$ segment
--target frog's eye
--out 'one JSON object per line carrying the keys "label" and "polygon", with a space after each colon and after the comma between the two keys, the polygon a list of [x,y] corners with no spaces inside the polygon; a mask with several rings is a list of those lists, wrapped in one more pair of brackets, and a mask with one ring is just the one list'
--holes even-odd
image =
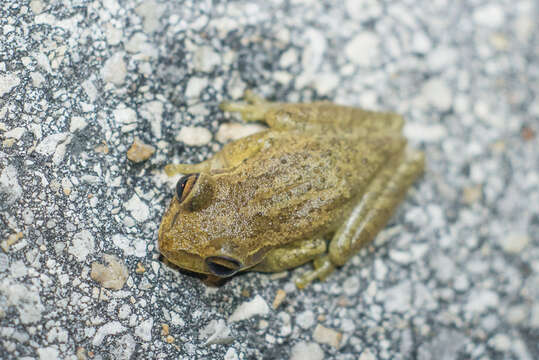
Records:
{"label": "frog's eye", "polygon": [[176,186],[176,194],[178,199],[181,204],[187,196],[188,196],[197,180],[198,176],[198,174],[188,174],[179,179]]}
{"label": "frog's eye", "polygon": [[242,266],[240,262],[235,259],[229,257],[221,256],[212,256],[205,259],[207,265],[212,274],[221,277],[228,277],[233,275],[240,270]]}

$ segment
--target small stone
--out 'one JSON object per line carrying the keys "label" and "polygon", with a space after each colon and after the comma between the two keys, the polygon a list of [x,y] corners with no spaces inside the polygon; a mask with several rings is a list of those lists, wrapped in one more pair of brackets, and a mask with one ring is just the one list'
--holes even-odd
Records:
{"label": "small stone", "polygon": [[199,338],[202,339],[206,339],[205,345],[216,344],[227,344],[233,341],[230,330],[226,325],[225,321],[221,319],[217,320],[213,319],[200,331]]}
{"label": "small stone", "polygon": [[208,46],[201,46],[196,49],[194,54],[193,61],[193,65],[195,70],[202,72],[210,72],[217,66],[221,63],[221,58],[218,53]]}
{"label": "small stone", "polygon": [[272,306],[273,309],[277,309],[279,306],[284,300],[286,296],[286,292],[284,290],[280,289],[278,289],[275,296]]}
{"label": "small stone", "polygon": [[22,195],[23,189],[19,184],[17,170],[13,165],[8,165],[0,172],[0,209],[4,209],[5,207],[10,205],[16,202]]}
{"label": "small stone", "polygon": [[146,144],[141,141],[137,138],[135,138],[132,145],[127,152],[127,158],[133,162],[138,163],[146,160],[150,158],[155,152],[155,147]]}
{"label": "small stone", "polygon": [[518,233],[512,233],[508,235],[500,237],[498,240],[499,244],[505,252],[513,254],[517,254],[523,251],[528,245],[530,241],[530,237],[526,234]]}
{"label": "small stone", "polygon": [[231,348],[228,349],[224,357],[224,360],[239,360],[239,358],[235,349],[231,347]]}
{"label": "small stone", "polygon": [[54,154],[60,144],[68,140],[69,133],[64,132],[60,133],[52,134],[46,137],[39,143],[35,149],[35,151],[43,155],[48,156]]}
{"label": "small stone", "polygon": [[125,105],[121,105],[113,111],[113,114],[114,118],[118,124],[126,124],[135,123],[137,120],[137,116],[136,112],[132,109],[128,107],[125,107]]}
{"label": "small stone", "polygon": [[314,313],[312,311],[308,310],[298,314],[296,317],[296,322],[301,328],[306,329],[310,328],[314,323],[315,319]]}
{"label": "small stone", "polygon": [[252,124],[230,123],[223,123],[219,128],[216,135],[216,140],[221,143],[225,143],[239,139],[243,137],[251,135],[262,131],[268,128],[260,124]]}
{"label": "small stone", "polygon": [[348,296],[352,296],[356,294],[358,292],[360,284],[359,278],[355,276],[351,276],[344,281],[343,286],[344,291]]}
{"label": "small stone", "polygon": [[73,242],[71,246],[68,251],[71,254],[79,261],[84,261],[89,254],[95,252],[94,237],[88,230],[83,230],[73,236]]}
{"label": "small stone", "polygon": [[96,332],[94,337],[92,343],[95,346],[100,346],[104,340],[105,336],[118,334],[126,330],[124,326],[122,326],[120,322],[116,321],[114,321],[105,324],[99,328]]}
{"label": "small stone", "polygon": [[490,290],[482,289],[477,290],[472,290],[469,295],[468,303],[465,305],[466,311],[472,313],[477,314],[485,312],[488,308],[496,308],[499,304],[499,298],[498,294]]}
{"label": "small stone", "polygon": [[15,233],[8,236],[8,238],[1,243],[0,246],[6,253],[9,251],[9,247],[13,245],[23,238],[23,233],[21,232],[17,232],[19,233]]}
{"label": "small stone", "polygon": [[150,128],[153,134],[156,138],[160,138],[162,135],[162,128],[161,126],[162,122],[162,118],[164,110],[164,104],[160,101],[152,101],[143,104],[139,109],[139,112],[142,118],[146,119],[150,124]]}
{"label": "small stone", "polygon": [[300,342],[292,347],[290,356],[289,360],[324,360],[324,353],[321,347],[317,343],[311,342]]}
{"label": "small stone", "polygon": [[39,348],[37,351],[39,358],[39,360],[49,360],[58,359],[59,357],[59,350],[54,347],[48,347],[44,348]]}
{"label": "small stone", "polygon": [[19,140],[26,131],[26,129],[22,127],[17,127],[8,131],[3,134],[5,138],[12,138],[18,140]]}
{"label": "small stone", "polygon": [[120,290],[124,285],[128,276],[128,271],[126,266],[118,258],[113,255],[105,254],[103,257],[107,266],[97,262],[92,263],[91,272],[90,276],[95,281],[99,283],[104,287],[109,289]]}
{"label": "small stone", "polygon": [[130,212],[134,219],[139,222],[143,222],[148,219],[150,215],[150,211],[146,203],[144,203],[135,193],[124,205],[126,209]]}
{"label": "small stone", "polygon": [[72,132],[72,133],[78,130],[84,129],[87,125],[87,123],[85,119],[79,116],[75,116],[71,118],[70,127],[70,132]]}
{"label": "small stone", "polygon": [[189,146],[202,146],[208,144],[211,140],[212,136],[211,132],[207,129],[202,127],[183,127],[176,138],[176,140],[180,141],[184,143]]}
{"label": "small stone", "polygon": [[510,349],[512,342],[510,338],[507,335],[503,334],[498,334],[493,337],[493,338],[489,340],[489,344],[497,350],[500,351],[507,351]]}
{"label": "small stone", "polygon": [[185,97],[189,99],[195,98],[199,98],[200,97],[200,93],[207,87],[208,83],[208,79],[206,78],[196,77],[192,77],[189,81],[186,88],[185,93]]}
{"label": "small stone", "polygon": [[419,123],[407,122],[403,128],[404,134],[408,139],[430,143],[437,142],[446,138],[447,134],[446,128],[441,124],[434,124],[430,125],[424,124]]}
{"label": "small stone", "polygon": [[421,92],[426,101],[433,106],[437,108],[441,111],[446,111],[450,109],[452,104],[452,93],[449,87],[446,82],[440,79],[435,78],[428,81],[424,84]]}
{"label": "small stone", "polygon": [[462,201],[466,204],[470,205],[476,202],[481,199],[482,193],[482,185],[478,185],[472,186],[468,186],[463,188],[462,199]]}
{"label": "small stone", "polygon": [[342,333],[336,331],[332,329],[324,327],[320,324],[318,324],[315,329],[313,333],[313,339],[319,343],[327,344],[337,348],[339,347],[342,337]]}
{"label": "small stone", "polygon": [[248,319],[256,315],[264,315],[269,314],[270,310],[267,304],[264,300],[260,295],[256,295],[254,299],[248,302],[245,302],[238,307],[228,319],[229,322],[234,322],[243,320]]}
{"label": "small stone", "polygon": [[146,270],[143,264],[139,262],[138,264],[137,262],[137,266],[135,272],[138,274],[143,274]]}
{"label": "small stone", "polygon": [[372,32],[362,32],[354,37],[346,46],[344,50],[345,54],[351,62],[360,66],[370,66],[374,64],[379,56],[379,40],[377,35]]}
{"label": "small stone", "polygon": [[0,97],[10,92],[12,89],[20,84],[20,80],[19,77],[13,74],[3,74],[1,75],[0,76]]}
{"label": "small stone", "polygon": [[152,337],[152,333],[151,332],[153,325],[153,318],[150,318],[145,320],[136,327],[135,330],[134,334],[138,337],[144,341],[151,341]]}
{"label": "small stone", "polygon": [[504,10],[500,5],[491,3],[479,7],[475,10],[473,14],[473,18],[476,23],[480,25],[494,28],[499,27],[503,25],[505,20]]}
{"label": "small stone", "polygon": [[366,349],[366,350],[362,352],[358,359],[359,360],[376,360],[376,358],[372,352],[368,349]]}
{"label": "small stone", "polygon": [[111,83],[117,86],[120,86],[124,84],[127,73],[127,68],[125,62],[123,58],[123,53],[116,53],[106,61],[102,70],[101,74],[105,82]]}

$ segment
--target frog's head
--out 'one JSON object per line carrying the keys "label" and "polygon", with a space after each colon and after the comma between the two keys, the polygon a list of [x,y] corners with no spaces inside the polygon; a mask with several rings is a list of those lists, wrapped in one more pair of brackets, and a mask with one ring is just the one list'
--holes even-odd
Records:
{"label": "frog's head", "polygon": [[[235,191],[223,176],[204,173],[185,175],[178,181],[175,194],[162,220],[159,231],[159,249],[169,261],[180,267],[191,271],[223,277],[231,276],[238,272],[249,268],[261,261],[270,248],[253,239],[258,239],[260,234],[253,230],[253,222],[249,215],[251,211],[245,209],[245,203],[241,201],[242,196],[235,196]],[[240,193],[247,189],[235,189]]]}

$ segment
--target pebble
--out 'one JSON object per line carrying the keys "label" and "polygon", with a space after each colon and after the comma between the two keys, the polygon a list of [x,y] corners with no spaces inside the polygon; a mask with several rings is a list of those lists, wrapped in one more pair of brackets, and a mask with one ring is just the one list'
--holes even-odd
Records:
{"label": "pebble", "polygon": [[143,222],[148,219],[150,215],[150,211],[148,206],[138,197],[135,193],[124,205],[126,209],[130,212],[133,218],[138,222]]}
{"label": "pebble", "polygon": [[207,144],[211,141],[212,137],[211,133],[208,129],[201,127],[183,127],[176,138],[176,140],[180,141],[184,143],[189,146],[202,146]]}
{"label": "pebble", "polygon": [[104,254],[103,257],[106,265],[96,262],[92,263],[90,276],[95,281],[99,283],[106,288],[116,290],[120,290],[124,285],[128,276],[128,270],[124,263],[122,262],[114,255]]}
{"label": "pebble", "polygon": [[530,237],[526,234],[522,233],[512,233],[505,236],[501,236],[497,239],[499,244],[505,252],[512,254],[517,254],[522,252],[528,245],[530,241]]}
{"label": "pebble", "polygon": [[141,322],[135,329],[134,334],[142,340],[145,341],[151,341],[152,339],[153,318],[149,318]]}
{"label": "pebble", "polygon": [[296,344],[292,347],[289,360],[324,360],[324,353],[321,347],[317,343],[311,342],[305,342],[303,341]]}
{"label": "pebble", "polygon": [[319,343],[326,344],[330,345],[336,348],[338,348],[342,339],[342,333],[336,331],[332,329],[324,327],[320,324],[318,324],[315,329],[313,333],[313,339]]}
{"label": "pebble", "polygon": [[313,312],[309,310],[297,314],[296,318],[296,322],[301,328],[306,329],[307,329],[313,326],[315,322],[315,316]]}
{"label": "pebble", "polygon": [[5,74],[1,75],[0,76],[0,97],[1,97],[10,92],[14,88],[20,84],[20,78],[17,76],[13,74]]}
{"label": "pebble", "polygon": [[6,206],[10,205],[16,202],[22,195],[23,190],[19,183],[17,171],[15,167],[11,165],[7,165],[0,173],[0,195],[3,194],[1,198],[2,200],[0,203],[0,209],[2,209]]}
{"label": "pebble", "polygon": [[137,163],[142,162],[150,158],[155,152],[155,147],[144,143],[139,139],[135,138],[131,146],[127,152],[127,158],[131,161]]}
{"label": "pebble", "polygon": [[82,130],[83,129],[87,126],[87,122],[86,121],[83,117],[78,116],[74,116],[71,118],[70,125],[70,132],[72,133],[78,130]]}
{"label": "pebble", "polygon": [[427,102],[429,104],[435,107],[441,111],[448,111],[451,107],[453,99],[451,90],[445,81],[435,78],[426,82],[423,86],[421,93]]}
{"label": "pebble", "polygon": [[102,70],[101,74],[104,81],[119,86],[124,85],[127,73],[127,68],[124,59],[123,60],[124,54],[122,53],[116,53],[109,58],[105,63]]}
{"label": "pebble", "polygon": [[100,327],[96,332],[94,337],[92,341],[92,345],[96,346],[100,346],[106,336],[111,335],[115,335],[123,332],[127,329],[118,321],[113,321],[108,323],[107,323]]}
{"label": "pebble", "polygon": [[225,354],[224,359],[225,360],[239,360],[238,354],[237,353],[235,349],[231,347],[232,348],[229,348]]}
{"label": "pebble", "polygon": [[79,261],[84,261],[88,255],[95,251],[95,242],[94,237],[90,231],[86,230],[83,230],[74,235],[72,243],[68,251],[71,254]]}
{"label": "pebble", "polygon": [[227,326],[224,320],[221,319],[217,320],[213,319],[199,332],[199,338],[205,339],[205,345],[218,344],[227,344],[232,343],[234,339],[231,335],[231,331]]}
{"label": "pebble", "polygon": [[254,316],[259,315],[266,315],[270,313],[270,309],[266,302],[260,295],[256,295],[251,301],[242,303],[233,313],[228,320],[230,322],[235,322],[248,319]]}
{"label": "pebble", "polygon": [[499,27],[503,25],[505,20],[505,16],[504,11],[500,5],[491,3],[488,3],[475,9],[473,13],[473,19],[477,24],[488,27],[494,28]]}
{"label": "pebble", "polygon": [[185,97],[188,99],[199,98],[202,90],[204,90],[208,85],[208,80],[207,78],[195,77],[191,77],[188,82],[185,92]]}
{"label": "pebble", "polygon": [[357,65],[366,67],[371,66],[376,62],[379,56],[379,40],[376,34],[372,32],[362,32],[355,36],[346,46],[344,50],[345,54],[351,62]]}
{"label": "pebble", "polygon": [[284,290],[280,289],[278,289],[275,296],[272,306],[273,309],[277,309],[279,306],[284,300],[286,296],[286,292]]}
{"label": "pebble", "polygon": [[210,46],[200,46],[195,50],[193,60],[193,66],[196,71],[205,72],[210,72],[221,63],[221,58],[218,53],[213,50]]}

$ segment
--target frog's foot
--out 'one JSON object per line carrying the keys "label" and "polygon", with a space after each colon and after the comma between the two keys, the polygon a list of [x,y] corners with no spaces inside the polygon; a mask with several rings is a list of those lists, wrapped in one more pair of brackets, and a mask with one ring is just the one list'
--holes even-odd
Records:
{"label": "frog's foot", "polygon": [[246,90],[244,94],[244,99],[247,103],[237,102],[222,102],[219,106],[222,111],[231,112],[238,112],[241,114],[243,121],[263,121],[267,112],[276,105],[275,104],[267,101],[261,97],[252,92],[253,91]]}
{"label": "frog's foot", "polygon": [[173,175],[184,174],[182,175],[188,174],[199,173],[209,169],[209,164],[205,161],[198,164],[172,164],[166,165],[164,169],[166,174],[169,176],[175,176]]}
{"label": "frog's foot", "polygon": [[335,267],[330,260],[329,256],[326,255],[313,260],[314,270],[308,272],[296,280],[296,286],[300,289],[304,288],[314,280],[318,279],[322,281],[326,279],[335,269]]}

